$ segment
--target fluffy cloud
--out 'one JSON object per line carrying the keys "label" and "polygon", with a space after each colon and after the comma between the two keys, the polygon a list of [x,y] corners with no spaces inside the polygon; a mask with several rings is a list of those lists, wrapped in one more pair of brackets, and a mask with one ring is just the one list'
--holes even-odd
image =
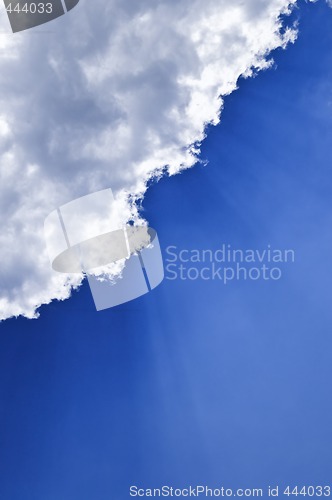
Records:
{"label": "fluffy cloud", "polygon": [[53,209],[77,197],[108,187],[112,188],[124,214],[129,217],[137,215],[127,196],[142,197],[148,178],[166,171],[174,174],[195,164],[206,125],[219,123],[223,97],[235,90],[238,78],[269,66],[268,55],[275,48],[286,45],[296,37],[293,30],[284,30],[280,15],[289,11],[296,0],[122,0],[83,0],[71,13],[40,28],[10,35],[5,11],[1,12],[1,30],[9,32],[0,39],[0,151],[0,217],[2,230],[0,234],[0,319],[21,315],[34,318],[37,307],[54,299],[63,300],[69,296],[72,288],[80,283],[81,278],[57,274],[51,270],[44,241],[43,228],[44,219]]}

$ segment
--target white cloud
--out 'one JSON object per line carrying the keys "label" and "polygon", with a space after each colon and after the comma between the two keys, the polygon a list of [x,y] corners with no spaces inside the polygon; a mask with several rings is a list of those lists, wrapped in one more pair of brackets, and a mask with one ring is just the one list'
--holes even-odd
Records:
{"label": "white cloud", "polygon": [[[270,51],[295,39],[295,34],[291,29],[281,34],[280,14],[286,11],[296,1],[278,0],[95,0],[81,0],[80,4],[69,14],[35,31],[4,35],[0,41],[0,151],[0,217],[2,230],[0,234],[0,319],[21,315],[33,318],[37,307],[54,299],[66,299],[70,294],[71,286],[79,283],[80,279],[52,273],[47,256],[43,232],[44,218],[56,207],[75,198],[100,189],[111,187],[122,204],[127,192],[140,197],[144,193],[146,180],[166,167],[171,175],[196,163],[197,146],[203,139],[206,124],[218,124],[222,102],[220,95],[227,95],[235,89],[240,75],[249,75],[252,68],[261,69],[269,65],[267,57]],[[2,12],[0,29],[8,31],[8,21]],[[126,208],[128,215],[131,209],[127,203]]]}

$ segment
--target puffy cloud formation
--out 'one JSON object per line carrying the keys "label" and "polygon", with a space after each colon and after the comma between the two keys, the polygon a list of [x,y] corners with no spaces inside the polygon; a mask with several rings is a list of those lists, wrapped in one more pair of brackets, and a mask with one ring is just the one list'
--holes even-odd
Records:
{"label": "puffy cloud formation", "polygon": [[77,197],[109,187],[115,192],[119,211],[125,219],[138,216],[128,196],[143,197],[148,179],[165,171],[174,174],[195,164],[206,125],[218,123],[223,102],[221,98],[236,89],[238,77],[269,66],[268,55],[275,48],[285,45],[296,37],[294,30],[283,29],[280,15],[288,12],[296,0],[99,0],[82,1],[71,13],[40,28],[16,34],[10,34],[5,10],[1,10],[0,66],[0,150],[0,217],[1,221],[0,246],[0,319],[21,315],[35,318],[37,307],[54,299],[62,300],[70,296],[72,287],[80,283],[82,277],[57,274],[50,267],[43,232],[44,219],[55,208]]}

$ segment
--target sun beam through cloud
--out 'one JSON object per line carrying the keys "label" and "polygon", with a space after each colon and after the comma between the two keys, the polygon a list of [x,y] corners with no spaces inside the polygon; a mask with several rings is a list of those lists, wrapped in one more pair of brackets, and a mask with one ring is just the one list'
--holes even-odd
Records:
{"label": "sun beam through cloud", "polygon": [[1,13],[0,87],[1,91],[0,116],[0,214],[1,221],[0,320],[21,315],[31,318],[36,317],[38,307],[55,299],[63,300],[69,297],[72,289],[81,283],[82,275],[76,277],[53,274],[48,259],[43,233],[44,219],[54,208],[77,198],[101,189],[112,188],[120,211],[127,220],[140,218],[135,201],[143,197],[149,180],[165,173],[175,174],[194,165],[199,157],[199,147],[205,136],[207,125],[219,123],[224,98],[237,88],[238,78],[272,66],[271,51],[295,41],[297,34],[296,27],[285,27],[287,16],[296,4],[296,0],[247,0],[190,0],[165,1],[140,0],[133,2],[118,0],[86,2],[82,0],[71,13],[54,21],[50,32],[4,34],[9,27],[5,12]]}

